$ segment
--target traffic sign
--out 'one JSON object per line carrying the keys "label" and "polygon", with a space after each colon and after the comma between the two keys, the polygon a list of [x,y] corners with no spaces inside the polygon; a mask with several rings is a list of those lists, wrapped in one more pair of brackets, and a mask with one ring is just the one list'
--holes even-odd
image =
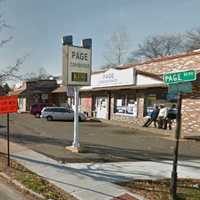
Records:
{"label": "traffic sign", "polygon": [[182,83],[174,84],[169,85],[168,92],[169,94],[173,94],[188,93],[192,93],[192,83],[190,82],[186,82]]}
{"label": "traffic sign", "polygon": [[18,100],[17,96],[0,96],[0,114],[9,113],[14,113],[18,111]]}
{"label": "traffic sign", "polygon": [[167,96],[167,100],[172,101],[177,101],[178,95],[174,93],[168,93]]}
{"label": "traffic sign", "polygon": [[186,70],[188,71],[184,71],[172,72],[164,74],[163,80],[164,78],[164,83],[168,85],[173,84],[181,83],[185,82],[192,81],[196,80],[196,71],[194,70]]}
{"label": "traffic sign", "polygon": [[179,141],[181,130],[181,118],[182,98],[182,94],[185,93],[191,93],[192,91],[192,85],[191,81],[197,80],[196,79],[196,71],[194,70],[186,70],[188,71],[184,71],[172,72],[164,74],[163,79],[165,84],[167,84],[169,88],[168,94],[170,95],[177,94],[178,96],[178,103],[177,101],[178,108],[177,106],[178,111],[176,121],[176,141],[174,149],[173,169],[172,171],[170,189],[170,193],[172,197],[173,200],[176,199],[177,181],[177,171],[178,153]]}

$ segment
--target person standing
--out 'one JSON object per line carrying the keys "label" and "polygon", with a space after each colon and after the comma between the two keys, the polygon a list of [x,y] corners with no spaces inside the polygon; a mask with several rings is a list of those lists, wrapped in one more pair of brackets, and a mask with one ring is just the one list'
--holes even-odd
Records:
{"label": "person standing", "polygon": [[158,116],[158,128],[161,128],[159,129],[164,128],[165,123],[168,111],[168,108],[163,105],[160,105],[160,110]]}
{"label": "person standing", "polygon": [[175,104],[173,104],[169,110],[168,109],[167,115],[164,126],[164,129],[167,129],[168,126],[170,131],[172,128],[172,123],[174,119],[175,121],[177,114],[177,109]]}
{"label": "person standing", "polygon": [[152,122],[154,122],[154,126],[156,129],[157,125],[157,119],[159,112],[159,107],[156,105],[154,105],[154,108],[149,119],[147,120],[143,126],[143,127],[147,127],[151,125]]}

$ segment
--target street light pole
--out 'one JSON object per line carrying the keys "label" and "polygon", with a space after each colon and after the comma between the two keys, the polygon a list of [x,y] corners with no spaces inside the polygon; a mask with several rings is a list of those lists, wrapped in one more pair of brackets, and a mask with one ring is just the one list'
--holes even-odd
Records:
{"label": "street light pole", "polygon": [[177,186],[177,172],[178,160],[178,156],[179,142],[181,130],[181,115],[182,99],[182,95],[183,94],[179,93],[178,98],[178,105],[177,109],[178,109],[176,121],[177,121],[176,128],[176,133],[175,138],[176,140],[174,150],[173,168],[172,170],[171,179],[170,192],[172,200],[176,200]]}

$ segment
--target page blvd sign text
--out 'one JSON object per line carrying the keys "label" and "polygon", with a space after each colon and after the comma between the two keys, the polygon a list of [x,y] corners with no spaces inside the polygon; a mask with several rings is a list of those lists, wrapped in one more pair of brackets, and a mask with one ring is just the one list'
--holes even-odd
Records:
{"label": "page blvd sign text", "polygon": [[164,74],[164,83],[168,85],[173,84],[181,83],[185,82],[192,81],[196,80],[196,71],[194,70],[190,70],[186,71],[172,72]]}

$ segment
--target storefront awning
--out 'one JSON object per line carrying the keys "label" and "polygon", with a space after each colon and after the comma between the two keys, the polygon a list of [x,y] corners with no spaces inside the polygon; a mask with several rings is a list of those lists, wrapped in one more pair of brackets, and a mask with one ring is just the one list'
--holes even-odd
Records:
{"label": "storefront awning", "polygon": [[88,91],[103,91],[101,90],[106,91],[118,90],[131,89],[136,89],[134,90],[141,89],[156,88],[166,88],[168,87],[164,84],[150,84],[146,85],[140,85],[138,86],[134,85],[120,86],[104,87],[95,87],[97,88],[87,87],[87,88],[85,87],[80,89],[81,92]]}

